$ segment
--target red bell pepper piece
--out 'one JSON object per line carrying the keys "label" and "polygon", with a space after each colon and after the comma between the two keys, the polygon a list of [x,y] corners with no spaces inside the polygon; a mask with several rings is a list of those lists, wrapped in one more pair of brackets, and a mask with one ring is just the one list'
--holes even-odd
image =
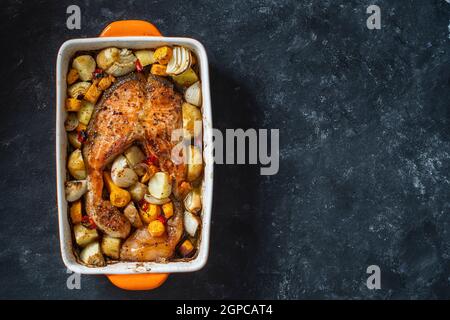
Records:
{"label": "red bell pepper piece", "polygon": [[137,72],[142,72],[143,70],[142,64],[141,63],[139,59],[138,58],[135,62],[135,64]]}
{"label": "red bell pepper piece", "polygon": [[83,216],[82,219],[81,224],[85,227],[89,229],[96,229],[97,227],[95,223],[91,217],[87,216]]}

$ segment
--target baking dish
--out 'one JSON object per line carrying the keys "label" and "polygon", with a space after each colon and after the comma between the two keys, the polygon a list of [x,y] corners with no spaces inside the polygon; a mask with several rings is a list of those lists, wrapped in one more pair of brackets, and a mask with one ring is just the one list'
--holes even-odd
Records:
{"label": "baking dish", "polygon": [[[179,272],[190,272],[199,270],[205,265],[208,256],[213,184],[212,118],[209,83],[208,64],[206,52],[201,43],[191,38],[163,37],[153,25],[144,21],[132,20],[114,22],[104,29],[100,37],[96,38],[73,39],[65,42],[60,48],[57,56],[56,77],[56,158],[57,180],[57,197],[60,239],[61,252],[64,263],[68,269],[81,274],[103,274],[110,275],[110,281],[126,279],[111,275],[160,274],[152,278],[164,282],[168,273]],[[64,185],[66,177],[66,161],[67,139],[64,124],[66,113],[64,106],[66,95],[66,75],[71,57],[78,51],[103,49],[112,46],[121,48],[140,49],[157,47],[163,45],[179,45],[187,47],[195,53],[198,58],[202,91],[203,143],[204,172],[202,187],[202,204],[203,202],[200,242],[197,255],[192,260],[185,262],[156,263],[152,262],[120,262],[102,267],[88,267],[78,262],[74,254],[71,231],[67,210],[67,202],[65,198]],[[145,277],[138,278],[144,282]]]}

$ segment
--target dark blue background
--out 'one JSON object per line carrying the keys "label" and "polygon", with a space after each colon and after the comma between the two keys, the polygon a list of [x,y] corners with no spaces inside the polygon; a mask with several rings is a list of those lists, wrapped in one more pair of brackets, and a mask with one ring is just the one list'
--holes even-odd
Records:
{"label": "dark blue background", "polygon": [[[2,1],[0,7],[1,62],[0,153],[0,298],[114,299],[201,298],[382,298],[450,298],[450,173],[450,92],[449,33],[450,5],[443,0],[424,1],[69,1]],[[149,292],[126,292],[113,287],[104,276],[81,276],[82,290],[67,290],[66,285],[67,273],[60,257],[55,196],[55,67],[57,49],[64,41],[73,38],[96,36],[109,22],[122,19],[140,19],[152,21],[165,35],[193,37],[203,43],[209,54],[214,123],[216,128],[280,128],[280,172],[274,176],[259,176],[259,166],[216,165],[213,217],[209,263],[201,272],[173,275],[160,289]],[[82,30],[66,30],[66,6],[77,3],[82,9]],[[371,291],[366,288],[366,267],[372,264],[380,265],[382,275],[382,290]],[[382,9],[382,29],[371,31],[366,28],[366,7],[377,3]]]}

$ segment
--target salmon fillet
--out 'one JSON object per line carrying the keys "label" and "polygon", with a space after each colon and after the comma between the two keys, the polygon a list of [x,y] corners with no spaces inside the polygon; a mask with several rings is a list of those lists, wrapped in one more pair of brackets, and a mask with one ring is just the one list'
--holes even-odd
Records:
{"label": "salmon fillet", "polygon": [[[120,79],[109,89],[105,92],[101,101],[97,104],[87,131],[88,137],[83,149],[83,153],[87,171],[88,191],[86,197],[86,210],[89,215],[103,232],[113,237],[127,238],[131,229],[130,223],[124,215],[107,200],[102,197],[104,183],[102,174],[107,164],[133,144],[137,144],[141,146],[147,156],[157,156],[162,170],[168,172],[172,178],[175,196],[177,187],[185,180],[186,164],[174,164],[171,159],[171,151],[174,145],[171,139],[173,131],[182,128],[182,117],[181,112],[182,98],[180,94],[174,90],[173,85],[165,79],[151,75],[147,79],[141,74],[134,73],[129,76]],[[147,261],[172,256],[176,245],[180,239],[183,231],[182,216],[182,210],[176,210],[174,217],[169,220],[167,237],[149,240],[144,231],[138,230],[125,242],[124,247],[139,246],[136,242],[145,237],[145,247],[151,246],[155,252],[146,255]],[[129,250],[122,250],[125,260],[142,261],[142,254],[135,254]],[[175,198],[175,203],[180,200]]]}

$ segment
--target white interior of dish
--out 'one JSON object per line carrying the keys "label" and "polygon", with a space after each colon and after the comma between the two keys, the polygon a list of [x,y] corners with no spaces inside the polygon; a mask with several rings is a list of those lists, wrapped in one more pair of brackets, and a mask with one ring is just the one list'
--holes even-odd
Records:
{"label": "white interior of dish", "polygon": [[[213,153],[212,130],[212,119],[209,81],[208,62],[205,50],[201,43],[193,39],[187,38],[153,37],[109,37],[107,38],[97,38],[77,39],[66,41],[60,48],[57,58],[56,85],[57,89],[56,102],[57,113],[56,118],[56,152],[57,174],[57,197],[61,252],[64,263],[72,271],[84,274],[114,274],[155,273],[190,272],[200,270],[206,263],[208,255],[213,185]],[[130,262],[120,262],[102,267],[88,267],[78,262],[73,252],[71,229],[67,212],[67,202],[65,198],[64,185],[66,174],[67,136],[64,127],[64,121],[66,117],[66,113],[64,105],[66,97],[66,75],[68,71],[68,65],[72,56],[78,51],[96,50],[112,46],[122,48],[139,49],[159,47],[163,45],[181,45],[187,47],[195,53],[198,59],[202,89],[203,141],[204,175],[202,187],[202,222],[200,238],[200,243],[196,257],[190,261],[184,262],[157,263],[151,262],[140,263]]]}

